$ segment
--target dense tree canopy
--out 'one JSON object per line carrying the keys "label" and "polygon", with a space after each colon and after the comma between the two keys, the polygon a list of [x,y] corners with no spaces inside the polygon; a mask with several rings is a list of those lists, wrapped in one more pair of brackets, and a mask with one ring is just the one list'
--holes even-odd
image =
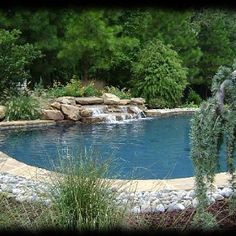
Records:
{"label": "dense tree canopy", "polygon": [[[182,95],[186,95],[186,91],[195,91],[206,99],[211,93],[210,89],[212,78],[220,65],[229,66],[235,56],[236,34],[236,28],[235,23],[236,13],[233,11],[217,9],[182,10],[154,9],[149,8],[141,9],[111,9],[107,8],[101,9],[20,9],[15,8],[10,10],[5,9],[0,11],[0,29],[10,31],[14,30],[22,32],[17,36],[19,45],[28,45],[41,51],[42,56],[34,58],[27,66],[29,70],[29,80],[33,86],[40,81],[46,86],[50,86],[56,81],[65,84],[74,76],[82,80],[92,79],[97,80],[102,80],[108,85],[112,85],[122,88],[132,89],[134,85],[133,81],[137,78],[137,74],[133,73],[133,69],[140,59],[140,55],[151,42],[160,40],[164,47],[168,46],[175,51],[182,62],[181,67],[186,73],[188,84],[186,90],[181,90]],[[8,80],[2,72],[1,77]],[[184,88],[186,84],[180,85]]]}

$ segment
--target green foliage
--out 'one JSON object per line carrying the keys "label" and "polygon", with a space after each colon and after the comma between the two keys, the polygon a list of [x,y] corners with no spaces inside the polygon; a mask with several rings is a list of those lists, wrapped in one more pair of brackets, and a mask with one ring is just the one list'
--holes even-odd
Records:
{"label": "green foliage", "polygon": [[[224,67],[220,67],[214,78],[212,86],[212,91],[213,97],[210,98],[200,106],[200,110],[196,112],[192,120],[191,133],[191,140],[192,144],[191,155],[195,170],[195,174],[196,194],[199,204],[197,208],[196,219],[204,219],[206,213],[205,210],[208,204],[206,192],[212,186],[215,175],[219,169],[219,155],[221,146],[224,140],[226,144],[226,157],[227,169],[230,175],[231,175],[230,184],[235,193],[236,187],[236,183],[234,159],[236,132],[236,105],[235,101],[236,97],[236,88],[235,63],[232,69]],[[233,70],[233,73],[228,73]]]}
{"label": "green foliage", "polygon": [[196,13],[195,20],[199,25],[199,29],[198,37],[199,45],[203,54],[199,62],[198,66],[200,71],[199,76],[192,82],[198,84],[202,84],[206,86],[206,88],[210,88],[212,81],[212,79],[219,66],[223,65],[227,66],[231,66],[232,61],[234,57],[233,49],[231,42],[231,35],[233,31],[234,27],[229,27],[228,23],[229,17],[228,13],[222,10],[216,9],[207,9]]}
{"label": "green foliage", "polygon": [[190,90],[187,97],[187,103],[189,104],[194,103],[192,104],[200,105],[201,101],[202,103],[202,98],[198,95],[200,94],[197,94],[194,90],[190,89]]}
{"label": "green foliage", "polygon": [[79,97],[94,96],[98,96],[102,95],[101,91],[95,88],[95,86],[93,82],[91,82],[87,85],[83,86],[81,82],[82,81],[78,79],[77,76],[73,76],[73,78],[64,86],[60,85],[62,84],[55,83],[53,87],[46,90],[46,93],[48,97],[52,97],[71,96]]}
{"label": "green foliage", "polygon": [[192,227],[198,230],[201,229],[208,231],[212,230],[216,230],[218,227],[217,221],[215,217],[211,214],[207,212],[205,212],[204,215],[199,216],[198,214],[195,214],[193,218]]}
{"label": "green foliage", "polygon": [[95,88],[95,86],[93,82],[90,82],[89,84],[83,87],[83,96],[87,97],[90,96],[101,96],[102,94],[102,92]]}
{"label": "green foliage", "polygon": [[180,106],[182,108],[199,108],[199,105],[197,105],[193,102],[189,102],[191,103],[185,103]]}
{"label": "green foliage", "polygon": [[81,81],[75,78],[71,79],[69,83],[68,82],[64,88],[64,96],[73,96],[78,97],[76,96],[80,97],[83,96],[83,90],[81,89],[82,85],[81,86]]}
{"label": "green foliage", "polygon": [[117,25],[109,26],[104,19],[104,11],[100,10],[84,10],[80,12],[73,12],[66,25],[65,38],[62,44],[62,48],[59,52],[58,57],[65,60],[65,61],[70,67],[74,73],[79,73],[82,80],[86,80],[92,77],[100,70],[108,70],[117,64],[125,60],[127,57],[123,50],[127,48],[134,48],[137,40],[127,37],[118,37],[119,32],[121,31],[122,27]]}
{"label": "green foliage", "polygon": [[199,71],[198,63],[202,56],[202,51],[199,44],[198,37],[199,31],[200,29],[198,25],[193,19],[196,13],[192,10],[186,10],[182,11],[157,9],[149,11],[152,16],[152,22],[149,28],[148,32],[154,36],[158,35],[158,38],[166,44],[170,44],[172,49],[176,51],[180,57],[183,62],[183,66],[187,69],[187,78],[190,83],[197,78]]}
{"label": "green foliage", "polygon": [[35,49],[33,45],[27,43],[22,45],[18,43],[18,40],[21,32],[18,30],[7,31],[0,28],[0,77],[1,75],[0,84],[0,90],[2,91],[6,90],[6,94],[11,90],[16,88],[16,83],[22,82],[26,79],[30,78],[29,70],[27,70],[27,66],[29,66],[32,61],[40,56],[40,52]]}
{"label": "green foliage", "polygon": [[148,104],[147,103],[148,108],[155,109],[159,108],[158,109],[166,108],[170,107],[170,106],[169,102],[162,98],[151,98],[153,99],[149,99]]}
{"label": "green foliage", "polygon": [[44,57],[36,59],[30,66],[31,78],[32,86],[40,81],[42,77],[44,85],[52,85],[52,80],[65,80],[66,74],[64,69],[64,65],[57,58],[57,54],[60,47],[61,42],[60,41],[63,34],[65,24],[64,22],[64,10],[58,10],[36,9],[38,10],[21,9],[12,9],[9,11],[0,11],[0,27],[1,27],[7,30],[17,29],[21,31],[20,41],[23,43],[29,43],[39,48],[42,53]]}
{"label": "green foliage", "polygon": [[133,91],[138,96],[144,97],[148,104],[151,99],[159,99],[161,102],[161,104],[165,104],[169,107],[173,107],[179,104],[185,88],[187,84],[186,74],[186,70],[182,67],[180,58],[179,58],[177,53],[168,46],[164,45],[160,40],[157,39],[147,44],[145,48],[140,51],[137,63],[134,64],[133,68],[133,72],[136,79],[134,81],[134,87]]}
{"label": "green foliage", "polygon": [[39,118],[40,116],[40,109],[38,101],[32,97],[27,95],[19,95],[17,96],[11,97],[6,103],[7,110],[6,115],[6,119],[11,121],[12,120],[34,120]]}
{"label": "green foliage", "polygon": [[61,158],[60,165],[55,167],[59,171],[66,174],[61,178],[59,177],[53,179],[52,196],[53,207],[52,218],[56,227],[72,230],[105,230],[112,229],[119,226],[122,222],[125,211],[122,207],[117,206],[114,202],[117,193],[108,190],[111,186],[109,182],[105,178],[108,172],[109,162],[104,160],[102,163],[97,154],[93,150],[80,152],[76,158],[72,153],[68,152],[66,157]]}
{"label": "green foliage", "polygon": [[130,99],[132,97],[130,91],[128,90],[127,92],[125,88],[121,89],[118,88],[113,86],[106,86],[105,88],[105,92],[114,94],[115,95],[121,99]]}
{"label": "green foliage", "polygon": [[[141,53],[153,40],[158,39],[165,45],[170,45],[171,49],[177,52],[178,57],[182,60],[181,64],[185,69],[187,81],[197,89],[202,98],[207,98],[210,94],[210,88],[213,76],[219,65],[230,66],[233,59],[236,42],[236,28],[235,23],[236,15],[234,11],[219,9],[183,10],[185,11],[159,9],[79,9],[58,9],[54,10],[42,9],[31,10],[18,8],[7,11],[0,10],[0,28],[13,36],[2,33],[0,37],[4,38],[0,51],[2,58],[0,62],[0,87],[1,91],[13,88],[15,84],[27,78],[31,89],[41,80],[44,88],[52,87],[55,81],[65,85],[75,73],[82,80],[103,80],[108,85],[120,88],[126,87],[128,89],[132,88],[132,82],[136,77],[133,72],[136,63],[139,59]],[[36,48],[41,51],[43,58],[36,54]],[[4,53],[8,53],[8,60],[3,60]],[[12,78],[3,78],[5,72]],[[14,37],[15,41],[13,45],[9,43]],[[63,89],[56,91],[57,94],[62,93]],[[18,48],[17,52],[10,48]],[[10,76],[8,70],[12,71]],[[2,91],[1,96],[6,93]],[[10,63],[9,67],[6,63]]]}

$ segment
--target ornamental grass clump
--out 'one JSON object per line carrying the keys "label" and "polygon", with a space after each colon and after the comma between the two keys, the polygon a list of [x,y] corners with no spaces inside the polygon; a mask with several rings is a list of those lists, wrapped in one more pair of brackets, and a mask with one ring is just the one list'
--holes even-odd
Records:
{"label": "ornamental grass clump", "polygon": [[[214,77],[212,85],[212,97],[202,104],[198,112],[196,112],[192,120],[191,133],[191,139],[192,143],[191,156],[195,169],[195,175],[196,195],[199,203],[197,207],[194,223],[197,227],[205,228],[207,229],[216,227],[216,222],[213,215],[212,215],[206,211],[208,203],[207,191],[211,190],[213,186],[214,178],[219,169],[219,156],[222,144],[225,140],[226,148],[226,154],[225,161],[226,159],[227,170],[231,177],[229,185],[233,190],[233,194],[231,197],[231,203],[235,202],[236,181],[235,170],[235,159],[236,122],[236,60],[232,68],[223,67],[222,66]],[[236,204],[231,204],[232,208]]]}
{"label": "ornamental grass clump", "polygon": [[40,106],[38,101],[34,98],[26,94],[19,94],[18,96],[14,96],[10,98],[9,99],[5,104],[7,108],[6,116],[6,120],[12,121],[13,120],[34,120],[39,118],[41,113],[40,112]]}
{"label": "ornamental grass clump", "polygon": [[81,153],[80,152],[76,159],[70,152],[64,159],[61,158],[59,166],[56,170],[64,174],[52,179],[53,186],[51,194],[53,210],[50,216],[54,226],[67,230],[77,230],[81,231],[92,230],[106,230],[113,229],[117,227],[121,227],[125,212],[124,208],[115,204],[115,200],[117,192],[111,190],[111,185],[108,180],[104,179],[108,173],[109,161],[101,162],[96,156],[95,152],[91,150],[85,151]]}

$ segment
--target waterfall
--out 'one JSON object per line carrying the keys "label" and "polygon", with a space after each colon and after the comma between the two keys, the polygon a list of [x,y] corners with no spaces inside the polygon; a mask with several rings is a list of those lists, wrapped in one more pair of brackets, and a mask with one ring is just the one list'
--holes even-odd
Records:
{"label": "waterfall", "polygon": [[126,105],[128,106],[120,105],[94,105],[83,106],[88,110],[92,111],[92,117],[90,118],[101,118],[101,122],[114,123],[119,123],[130,120],[134,120],[146,118],[146,116],[142,110],[138,107],[134,105]]}
{"label": "waterfall", "polygon": [[92,111],[92,115],[94,116],[98,116],[102,114],[107,113],[107,106],[87,106],[87,109]]}

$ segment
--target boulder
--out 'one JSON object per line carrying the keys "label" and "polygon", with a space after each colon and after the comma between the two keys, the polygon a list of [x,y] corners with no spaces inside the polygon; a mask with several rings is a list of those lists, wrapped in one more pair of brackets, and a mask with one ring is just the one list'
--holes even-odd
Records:
{"label": "boulder", "polygon": [[57,121],[65,119],[64,118],[64,116],[61,111],[57,110],[47,110],[45,109],[42,111],[44,116],[45,116],[45,119],[53,120]]}
{"label": "boulder", "polygon": [[5,117],[6,111],[6,107],[1,105],[0,106],[0,120],[3,120]]}
{"label": "boulder", "polygon": [[54,101],[61,103],[61,104],[76,105],[75,98],[76,97],[69,96],[65,96],[63,97],[59,97]]}
{"label": "boulder", "polygon": [[90,124],[103,122],[107,120],[106,119],[105,117],[101,117],[97,116],[98,117],[81,117],[81,122]]}
{"label": "boulder", "polygon": [[53,103],[49,105],[53,108],[55,108],[59,110],[61,109],[61,103],[59,102],[53,102]]}
{"label": "boulder", "polygon": [[119,103],[119,105],[125,105],[130,104],[131,100],[129,99],[121,99]]}
{"label": "boulder", "polygon": [[88,109],[82,108],[80,111],[80,116],[83,117],[91,117],[93,113],[92,111]]}
{"label": "boulder", "polygon": [[81,117],[80,116],[80,108],[78,106],[63,104],[61,106],[61,110],[67,118],[74,121],[78,121]]}
{"label": "boulder", "polygon": [[145,103],[145,99],[140,97],[141,98],[131,98],[131,104],[139,105],[143,105]]}
{"label": "boulder", "polygon": [[133,113],[137,114],[142,112],[142,111],[139,107],[135,106],[129,106],[128,108],[128,112],[131,113]]}
{"label": "boulder", "polygon": [[102,97],[104,100],[104,104],[109,105],[118,105],[120,102],[120,98],[113,94],[109,93],[104,93]]}
{"label": "boulder", "polygon": [[76,103],[83,105],[89,105],[102,104],[104,100],[102,99],[104,98],[94,97],[76,97],[75,99]]}

